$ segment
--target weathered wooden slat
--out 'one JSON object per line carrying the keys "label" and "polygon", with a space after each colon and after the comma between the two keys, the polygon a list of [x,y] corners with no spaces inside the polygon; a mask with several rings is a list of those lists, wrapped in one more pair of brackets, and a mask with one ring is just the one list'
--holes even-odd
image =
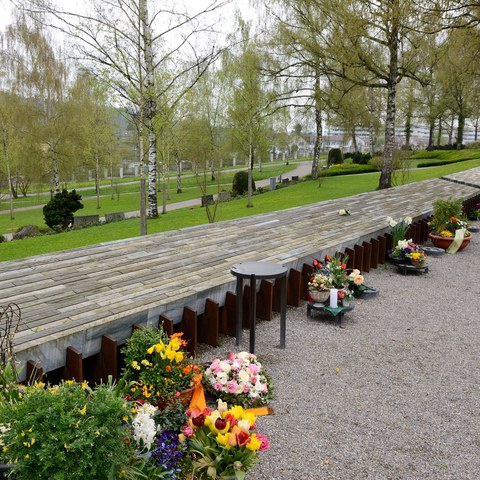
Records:
{"label": "weathered wooden slat", "polygon": [[372,248],[372,244],[364,241],[362,244],[363,250],[363,258],[362,271],[368,273],[370,270],[371,264]]}
{"label": "weathered wooden slat", "polygon": [[256,308],[257,318],[264,320],[270,321],[272,318],[273,289],[273,283],[266,280],[261,280],[260,287],[257,296],[257,304]]}
{"label": "weathered wooden slat", "polygon": [[198,317],[198,341],[210,345],[214,347],[218,346],[219,340],[219,304],[211,299],[207,299],[205,303],[204,314]]}
{"label": "weathered wooden slat", "polygon": [[40,362],[38,361],[28,360],[26,364],[26,380],[29,382],[42,381],[43,379],[43,369]]}
{"label": "weathered wooden slat", "polygon": [[184,334],[184,338],[187,342],[187,346],[186,349],[191,355],[195,355],[197,350],[197,312],[188,307],[184,307],[183,312],[183,316],[181,326]]}
{"label": "weathered wooden slat", "polygon": [[375,269],[377,268],[379,263],[380,243],[378,239],[371,238],[373,239],[370,240],[371,246],[371,268]]}
{"label": "weathered wooden slat", "polygon": [[220,333],[231,336],[231,337],[235,337],[236,333],[236,296],[233,292],[227,291],[225,301],[220,313],[220,322],[219,327]]}
{"label": "weathered wooden slat", "polygon": [[158,326],[163,329],[168,336],[169,336],[173,335],[174,331],[174,325],[172,320],[166,316],[164,315],[160,315],[159,318]]}
{"label": "weathered wooden slat", "polygon": [[308,300],[308,284],[310,281],[310,279],[314,272],[314,268],[313,265],[309,264],[303,264],[302,270],[301,289],[301,298],[304,300]]}
{"label": "weathered wooden slat", "polygon": [[356,264],[355,254],[355,250],[350,248],[346,248],[345,250],[345,254],[348,255],[347,268],[350,269],[354,269]]}
{"label": "weathered wooden slat", "polygon": [[83,366],[83,362],[82,353],[73,347],[69,346],[66,351],[66,360],[64,378],[67,380],[74,380],[78,382],[84,382]]}
{"label": "weathered wooden slat", "polygon": [[354,247],[355,255],[355,259],[354,268],[355,268],[361,271],[363,269],[363,265],[364,249],[363,247],[359,245],[355,245]]}
{"label": "weathered wooden slat", "polygon": [[291,268],[288,273],[287,282],[287,304],[297,308],[300,304],[301,281],[302,277],[301,272],[295,269]]}

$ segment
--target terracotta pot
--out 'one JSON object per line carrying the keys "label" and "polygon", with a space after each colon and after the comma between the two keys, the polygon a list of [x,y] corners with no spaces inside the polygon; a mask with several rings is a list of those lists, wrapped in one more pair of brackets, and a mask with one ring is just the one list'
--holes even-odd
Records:
{"label": "terracotta pot", "polygon": [[158,400],[156,405],[160,411],[165,409],[165,408],[172,400],[176,400],[186,407],[188,406],[192,398],[196,385],[194,384],[190,387],[180,392],[179,396],[168,398],[163,398]]}
{"label": "terracotta pot", "polygon": [[[445,251],[453,242],[455,237],[444,237],[436,235],[432,233],[429,233],[429,237],[435,247],[444,249]],[[472,236],[465,237],[459,249],[460,250],[464,249],[468,245],[471,240]]]}

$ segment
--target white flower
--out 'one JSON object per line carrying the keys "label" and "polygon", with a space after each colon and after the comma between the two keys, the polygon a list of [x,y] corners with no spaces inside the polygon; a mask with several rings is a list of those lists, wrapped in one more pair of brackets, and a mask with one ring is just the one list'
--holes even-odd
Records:
{"label": "white flower", "polygon": [[237,354],[237,357],[243,361],[251,359],[253,362],[256,358],[257,357],[253,354],[250,354],[249,352],[244,351]]}
{"label": "white flower", "polygon": [[218,399],[217,402],[217,410],[221,413],[223,413],[227,411],[228,409],[228,404],[220,399]]}
{"label": "white flower", "polygon": [[412,222],[412,217],[408,216],[406,218],[405,216],[404,222],[408,225],[410,225]]}
{"label": "white flower", "polygon": [[143,444],[147,450],[149,450],[154,440],[156,433],[156,428],[154,418],[156,407],[146,403],[137,407],[137,413],[132,423],[133,429],[134,430],[133,435],[139,445]]}
{"label": "white flower", "polygon": [[398,224],[397,223],[393,218],[389,216],[388,218],[387,216],[387,222],[389,225],[389,226],[393,228],[394,227]]}
{"label": "white flower", "polygon": [[226,373],[222,371],[223,372],[219,372],[216,377],[217,381],[223,385],[224,385],[227,383],[228,379],[228,377]]}
{"label": "white flower", "polygon": [[250,422],[247,420],[243,419],[238,421],[238,426],[243,432],[248,433],[250,429]]}
{"label": "white flower", "polygon": [[239,371],[238,376],[239,380],[243,383],[247,383],[249,381],[250,377],[248,373],[244,370],[240,370],[242,371]]}
{"label": "white flower", "polygon": [[231,365],[228,363],[224,361],[220,361],[219,366],[219,367],[223,372],[228,373],[231,371]]}

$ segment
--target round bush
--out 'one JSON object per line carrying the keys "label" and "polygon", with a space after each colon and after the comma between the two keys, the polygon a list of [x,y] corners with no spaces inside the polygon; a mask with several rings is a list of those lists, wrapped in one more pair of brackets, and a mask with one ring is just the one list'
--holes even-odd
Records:
{"label": "round bush", "polygon": [[[234,174],[232,185],[232,191],[233,195],[243,195],[247,193],[248,187],[248,171],[239,171]],[[252,191],[256,191],[255,183],[252,177]]]}
{"label": "round bush", "polygon": [[43,208],[43,211],[45,222],[52,230],[67,230],[73,222],[73,213],[83,208],[83,204],[80,202],[81,198],[81,195],[77,194],[75,190],[68,192],[65,188],[61,193],[57,193]]}
{"label": "round bush", "polygon": [[328,155],[327,166],[329,166],[337,164],[342,164],[344,159],[343,160],[343,155],[341,149],[337,148],[332,148],[331,150],[330,148]]}

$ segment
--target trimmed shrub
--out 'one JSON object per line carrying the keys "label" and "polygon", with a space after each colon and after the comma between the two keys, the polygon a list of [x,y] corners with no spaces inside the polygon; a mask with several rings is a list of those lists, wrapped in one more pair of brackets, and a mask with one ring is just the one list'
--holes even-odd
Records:
{"label": "trimmed shrub", "polygon": [[[234,196],[243,195],[248,191],[248,171],[239,171],[234,174],[232,185],[232,192]],[[252,176],[252,191],[256,191],[255,183]]]}
{"label": "trimmed shrub", "polygon": [[353,152],[352,157],[352,163],[355,164],[359,164],[364,165],[368,164],[371,158],[372,158],[370,153]]}
{"label": "trimmed shrub", "polygon": [[343,156],[341,149],[337,148],[333,148],[329,150],[327,162],[327,166],[330,167],[331,165],[342,164],[344,159]]}
{"label": "trimmed shrub", "polygon": [[63,231],[68,229],[72,225],[74,216],[73,213],[83,208],[83,204],[80,202],[81,198],[81,195],[77,194],[75,190],[68,192],[65,188],[62,192],[58,193],[43,207],[43,211],[45,222],[51,229],[58,231]]}
{"label": "trimmed shrub", "polygon": [[428,167],[445,165],[457,163],[467,161],[472,159],[470,158],[465,158],[461,159],[445,160],[430,161],[419,163],[416,168],[423,168]]}

